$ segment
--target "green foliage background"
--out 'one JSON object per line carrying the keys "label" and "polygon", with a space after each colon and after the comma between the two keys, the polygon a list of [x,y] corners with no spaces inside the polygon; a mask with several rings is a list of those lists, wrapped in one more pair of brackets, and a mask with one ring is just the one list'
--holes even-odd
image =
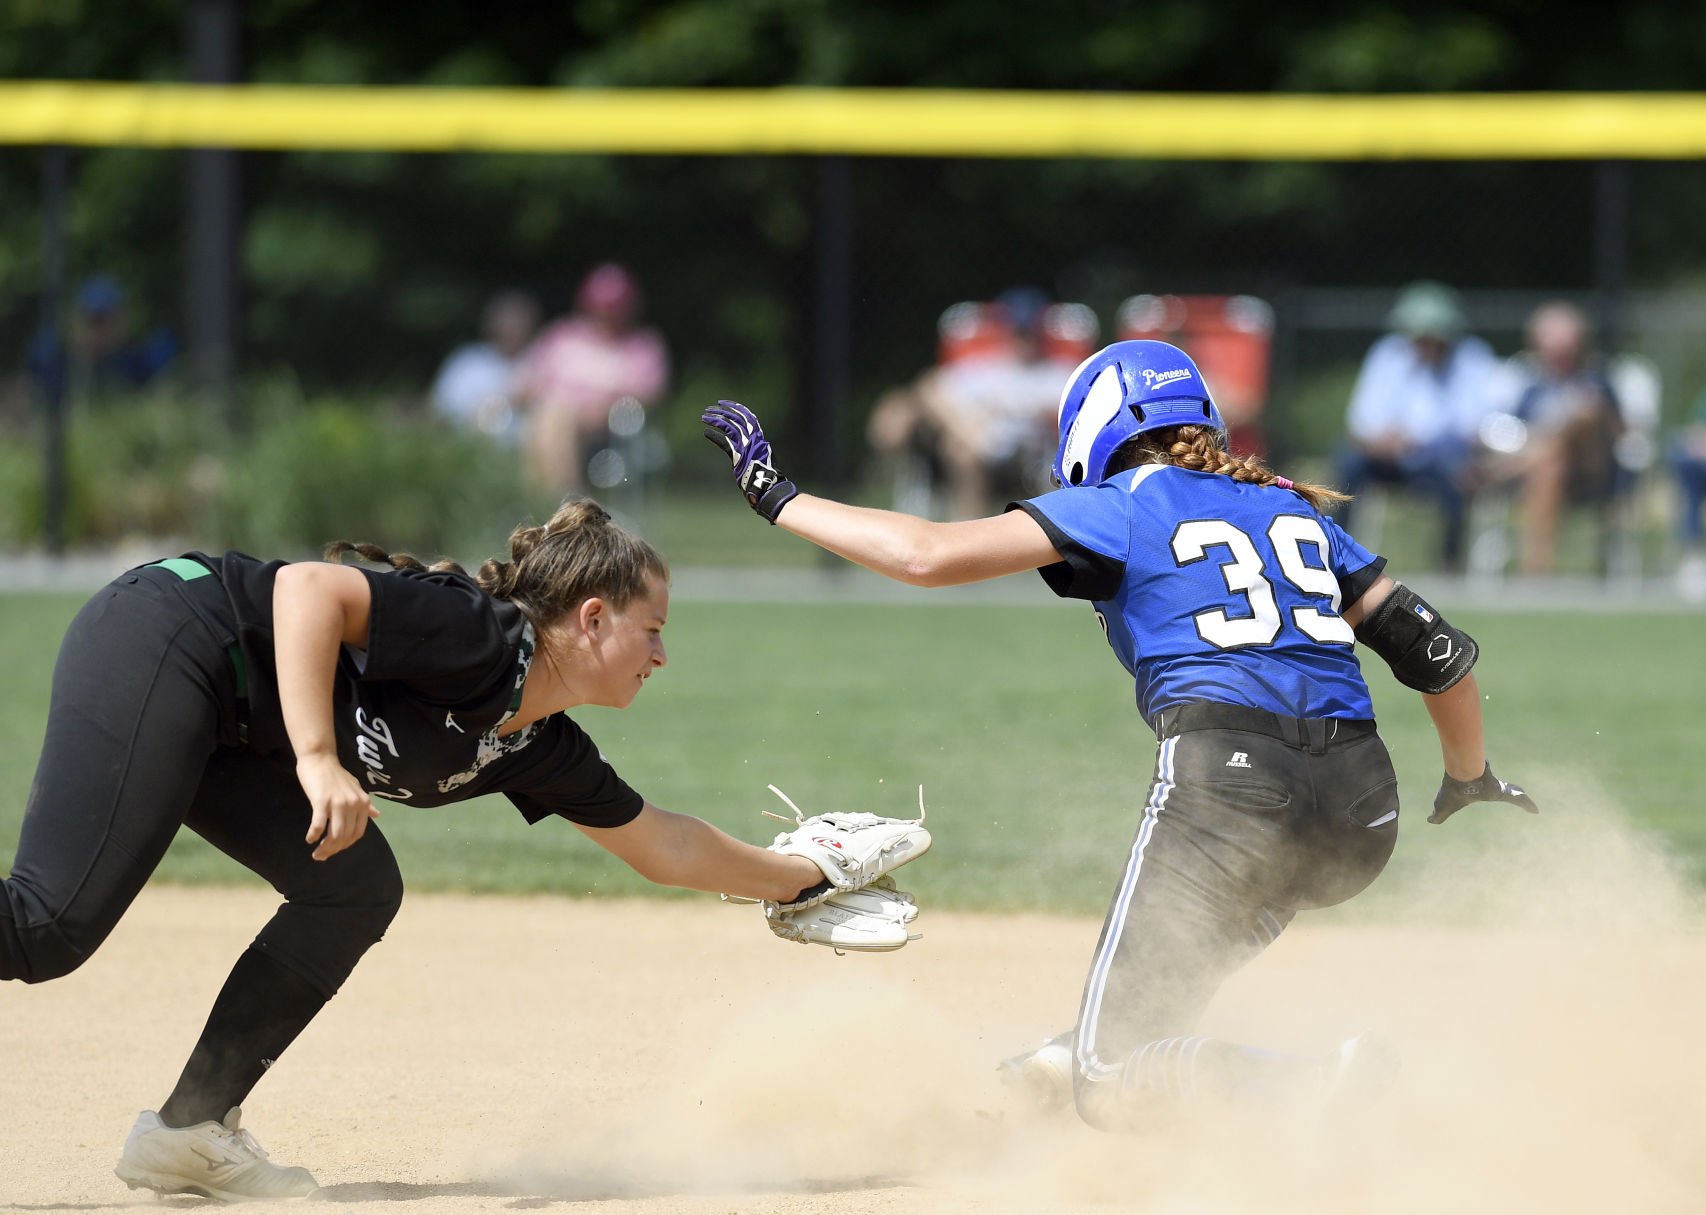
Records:
{"label": "green foliage background", "polygon": [[[809,812],[835,808],[911,814],[922,782],[938,846],[906,878],[934,906],[1099,912],[1134,831],[1155,748],[1132,709],[1130,684],[1110,658],[1095,623],[1080,606],[1050,602],[1038,588],[1035,606],[921,591],[898,602],[726,603],[677,598],[668,632],[671,661],[631,709],[575,714],[626,778],[658,805],[703,815],[743,838],[763,843],[774,828],[758,811],[786,809],[765,790],[773,782]],[[1434,848],[1496,849],[1607,804],[1666,845],[1697,878],[1706,876],[1706,831],[1694,770],[1698,675],[1678,655],[1697,652],[1698,619],[1686,614],[1454,613],[1483,643],[1482,680],[1492,754],[1499,771],[1526,784],[1545,809],[1538,820],[1498,806],[1467,810],[1441,828],[1423,822],[1439,773],[1438,751],[1418,697],[1370,669],[1382,730],[1394,752],[1407,814],[1393,874],[1399,877]],[[612,894],[658,893],[563,822],[528,827],[501,798],[433,810],[386,804],[381,822],[413,889]],[[8,862],[40,738],[53,649],[78,597],[0,595],[0,664],[12,674],[12,694],[0,702],[0,866]],[[247,874],[185,832],[159,871],[164,880],[241,883]]]}
{"label": "green foliage background", "polygon": [[[459,0],[424,0],[401,21],[392,7],[313,0],[253,0],[240,6],[247,78],[262,83],[579,87],[879,86],[1267,93],[1694,89],[1706,73],[1706,16],[1696,5],[1642,0],[1609,9],[1576,0],[1535,12],[1515,0],[1416,11],[1344,0],[1285,10],[1247,0],[1006,6],[955,0],[922,6],[897,0],[597,0],[558,6],[475,6]],[[471,333],[481,300],[496,287],[527,285],[560,309],[588,264],[613,256],[635,265],[680,367],[676,400],[691,402],[734,392],[805,413],[822,391],[803,364],[818,272],[812,243],[824,186],[814,159],[306,153],[243,156],[244,367],[252,377],[289,376],[309,398],[418,396],[439,357]],[[1390,287],[1426,275],[1470,287],[1585,292],[1595,286],[1594,165],[1551,163],[1185,163],[861,158],[852,163],[854,398],[861,404],[930,361],[935,318],[946,304],[1030,281],[1092,304],[1108,323],[1115,305],[1133,291],[1250,291],[1284,304],[1289,290],[1314,285]],[[77,151],[71,220],[72,276],[107,269],[134,290],[139,320],[182,327],[184,164],[179,153],[114,148]],[[90,0],[20,0],[0,7],[0,78],[182,80],[185,6],[173,0],[96,7]],[[1629,285],[1656,288],[1697,281],[1706,262],[1706,165],[1644,164],[1633,167]],[[39,220],[34,204],[0,207],[0,370],[38,322]],[[0,199],[35,200],[41,171],[35,149],[0,149]],[[1305,389],[1289,371],[1298,351],[1279,351],[1277,415],[1289,423]],[[1292,450],[1315,455],[1308,418]]]}

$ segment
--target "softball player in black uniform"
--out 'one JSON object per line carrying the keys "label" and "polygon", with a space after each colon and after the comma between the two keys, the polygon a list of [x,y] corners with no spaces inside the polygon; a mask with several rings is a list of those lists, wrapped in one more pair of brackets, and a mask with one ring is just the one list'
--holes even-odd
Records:
{"label": "softball player in black uniform", "polygon": [[269,881],[287,900],[236,963],[175,1088],[162,1106],[137,1118],[116,1171],[130,1186],[239,1199],[306,1195],[316,1184],[306,1169],[273,1165],[239,1124],[239,1105],[383,933],[400,906],[403,884],[370,797],[430,807],[503,792],[529,822],[561,816],[654,882],[786,902],[824,878],[813,862],[741,843],[701,820],[652,807],[619,777],[565,710],[581,703],[624,708],[663,662],[668,571],[661,557],[588,500],[566,504],[545,526],[516,529],[507,561],[488,560],[474,576],[360,547],[392,570],[193,554],[129,571],[97,594],[70,624],[56,667],[46,736],[11,873],[0,888],[0,978],[41,982],[72,972],[103,942],[184,824]]}
{"label": "softball player in black uniform", "polygon": [[1288,481],[1224,451],[1225,427],[1196,366],[1182,350],[1162,342],[1127,341],[1109,346],[1079,365],[1062,394],[1054,490],[994,518],[941,524],[803,495],[774,469],[760,423],[746,407],[726,401],[704,414],[708,437],[726,452],[750,504],[773,523],[877,572],[918,585],[954,585],[1037,568],[1057,594],[1091,600],[1114,653],[1135,681],[1139,714],[1161,741],[1155,767],[1087,978],[1077,1028],[1009,1066],[1075,1103],[1085,1120],[1108,1129],[1134,1126],[1164,1097],[1358,1086],[1385,1065],[1372,1038],[1353,1038],[1326,1060],[1287,1057],[1193,1035],[1196,1020],[1227,975],[1276,939],[1297,910],[1335,905],[1359,892],[1381,872],[1397,839],[1397,784],[1353,650],[1359,640],[1387,661],[1402,682],[1424,693],[1447,768],[1432,822],[1473,801],[1509,801],[1533,810],[1525,793],[1494,778],[1485,760],[1473,640],[1384,573],[1384,565],[1320,512],[1336,492]]}

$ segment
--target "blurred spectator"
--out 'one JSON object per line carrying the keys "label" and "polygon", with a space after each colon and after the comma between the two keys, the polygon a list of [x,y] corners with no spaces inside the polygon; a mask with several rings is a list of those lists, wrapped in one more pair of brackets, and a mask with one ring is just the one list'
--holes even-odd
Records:
{"label": "blurred spectator", "polygon": [[635,411],[655,404],[666,390],[669,374],[668,349],[656,329],[639,325],[643,303],[639,284],[624,266],[607,262],[591,270],[578,289],[573,313],[548,324],[524,357],[516,380],[517,394],[528,413],[528,455],[537,484],[554,495],[583,486],[588,451],[610,431],[613,410],[622,402]]}
{"label": "blurred spectator", "polygon": [[1518,483],[1521,514],[1519,570],[1526,575],[1548,575],[1555,567],[1557,535],[1563,510],[1569,503],[1587,503],[1603,511],[1619,487],[1615,443],[1624,429],[1617,397],[1602,365],[1591,353],[1589,320],[1579,308],[1565,301],[1550,301],[1537,307],[1526,322],[1526,349],[1511,361],[1516,374],[1508,416],[1490,418],[1483,430],[1489,453],[1482,467],[1486,483]]}
{"label": "blurred spectator", "polygon": [[31,343],[28,360],[30,371],[46,399],[84,403],[129,394],[153,382],[176,357],[178,346],[169,329],[157,328],[140,338],[133,336],[131,316],[123,291],[112,276],[98,273],[84,280],[78,287],[67,339],[51,327],[39,330]]}
{"label": "blurred spectator", "polygon": [[1468,322],[1456,292],[1440,283],[1421,281],[1404,288],[1387,319],[1389,333],[1376,341],[1366,355],[1353,392],[1347,419],[1348,435],[1340,466],[1341,483],[1354,500],[1341,508],[1341,522],[1348,530],[1354,526],[1355,497],[1373,483],[1403,487],[1436,497],[1444,517],[1439,556],[1445,569],[1462,567],[1466,509],[1478,428],[1489,407],[1489,390],[1500,364],[1487,342],[1466,332]]}
{"label": "blurred spectator", "polygon": [[493,296],[483,309],[481,325],[482,340],[461,345],[446,358],[432,385],[430,396],[435,413],[462,429],[480,432],[511,444],[520,440],[520,419],[513,400],[513,385],[522,355],[539,322],[538,303],[530,293],[506,290]]}
{"label": "blurred spectator", "polygon": [[867,437],[874,452],[888,457],[919,449],[940,469],[947,483],[950,513],[958,519],[987,515],[996,477],[1026,460],[1041,472],[1047,469],[1046,451],[1052,451],[1060,393],[1075,364],[1089,352],[1096,335],[1093,314],[1083,322],[1090,328],[1083,341],[1050,341],[1050,311],[1075,305],[1055,305],[1038,289],[1019,287],[1004,292],[990,305],[958,305],[944,316],[942,356],[937,365],[880,398],[868,422]]}
{"label": "blurred spectator", "polygon": [[1680,536],[1684,547],[1678,570],[1679,589],[1685,597],[1694,602],[1706,601],[1706,523],[1703,519],[1703,511],[1706,507],[1706,391],[1696,401],[1692,416],[1675,438],[1671,453],[1673,466],[1681,495]]}

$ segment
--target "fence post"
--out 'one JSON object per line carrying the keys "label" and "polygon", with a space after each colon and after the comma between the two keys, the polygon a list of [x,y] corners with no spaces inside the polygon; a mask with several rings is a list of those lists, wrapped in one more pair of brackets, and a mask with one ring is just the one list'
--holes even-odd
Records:
{"label": "fence post", "polygon": [[66,246],[66,213],[70,188],[70,154],[65,145],[48,145],[41,153],[41,316],[37,352],[43,362],[37,369],[44,417],[43,446],[43,543],[47,554],[63,555],[66,542],[67,479],[66,458],[66,398],[68,353],[63,323],[67,267]]}
{"label": "fence post", "polygon": [[1595,168],[1594,235],[1593,247],[1596,296],[1596,323],[1600,348],[1607,353],[1615,353],[1621,346],[1624,335],[1624,299],[1629,258],[1630,234],[1631,166],[1627,160],[1601,160]]}
{"label": "fence post", "polygon": [[852,174],[847,156],[818,157],[818,186],[814,228],[815,264],[810,362],[814,399],[806,400],[808,441],[814,462],[826,487],[835,493],[845,490],[848,478],[845,434],[850,393],[852,308],[854,285]]}
{"label": "fence post", "polygon": [[[240,429],[242,418],[235,383],[240,330],[241,295],[238,270],[238,246],[241,208],[239,153],[231,148],[195,147],[188,151],[187,204],[188,364],[194,389],[215,406],[229,430]],[[190,77],[198,83],[229,84],[241,80],[241,22],[236,0],[193,0],[185,10],[186,59]]]}

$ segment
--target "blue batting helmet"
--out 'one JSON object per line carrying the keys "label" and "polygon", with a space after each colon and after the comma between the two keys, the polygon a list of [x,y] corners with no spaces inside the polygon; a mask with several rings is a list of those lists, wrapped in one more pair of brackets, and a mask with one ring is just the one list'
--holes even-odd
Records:
{"label": "blue batting helmet", "polygon": [[1058,483],[1067,486],[1098,483],[1106,477],[1108,463],[1116,449],[1135,435],[1156,429],[1187,424],[1205,425],[1224,435],[1226,427],[1197,366],[1182,349],[1157,340],[1128,340],[1111,343],[1077,366],[1062,393],[1058,419],[1059,442],[1053,468]]}

